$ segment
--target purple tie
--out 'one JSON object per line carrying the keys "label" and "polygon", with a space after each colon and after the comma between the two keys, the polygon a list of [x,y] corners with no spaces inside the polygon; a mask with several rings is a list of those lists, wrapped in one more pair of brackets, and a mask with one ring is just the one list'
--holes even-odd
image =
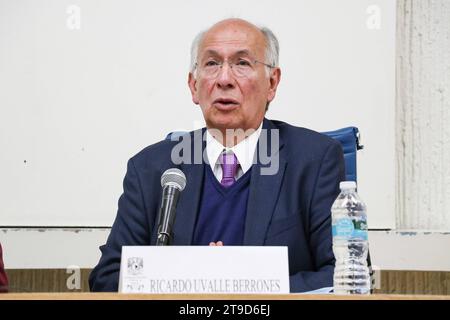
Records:
{"label": "purple tie", "polygon": [[221,184],[225,187],[229,187],[235,183],[236,181],[235,176],[239,165],[236,157],[234,153],[226,154],[227,153],[222,153],[220,157],[220,161],[222,168],[222,177]]}

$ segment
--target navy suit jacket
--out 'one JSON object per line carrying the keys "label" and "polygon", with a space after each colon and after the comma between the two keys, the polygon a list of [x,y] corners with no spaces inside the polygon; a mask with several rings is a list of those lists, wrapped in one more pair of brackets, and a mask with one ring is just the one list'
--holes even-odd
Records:
{"label": "navy suit jacket", "polygon": [[[270,166],[258,156],[252,168],[243,245],[288,246],[290,285],[291,292],[307,291],[333,285],[334,257],[332,250],[331,219],[330,207],[339,193],[339,182],[344,180],[345,165],[341,146],[338,142],[322,134],[303,128],[295,127],[283,122],[264,119],[263,128],[268,130],[269,151],[271,148],[272,130],[277,128],[279,136],[279,146],[274,149],[272,156],[279,156],[279,170],[274,175],[261,175],[261,168]],[[174,165],[171,160],[172,149],[178,141],[165,140],[146,148],[129,160],[123,187],[124,191],[119,200],[118,212],[106,244],[100,247],[102,254],[101,259],[90,275],[89,282],[92,291],[117,291],[120,266],[121,250],[122,245],[152,245],[156,243],[157,218],[161,197],[160,179],[163,172],[170,167],[178,167],[186,174],[187,184],[179,199],[173,231],[173,245],[191,245],[197,216],[200,206],[205,163]],[[202,137],[205,128],[189,133],[192,140],[191,161],[194,157],[194,148],[205,147]],[[262,141],[260,136],[256,153],[259,154]]]}

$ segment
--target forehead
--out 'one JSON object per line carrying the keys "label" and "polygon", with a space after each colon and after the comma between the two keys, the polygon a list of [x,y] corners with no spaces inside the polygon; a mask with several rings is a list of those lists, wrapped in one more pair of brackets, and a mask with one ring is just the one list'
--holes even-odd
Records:
{"label": "forehead", "polygon": [[199,46],[199,57],[200,56],[213,52],[224,56],[228,56],[246,52],[251,55],[254,55],[258,57],[264,55],[265,49],[265,38],[260,30],[255,27],[239,24],[230,24],[226,25],[221,25],[213,28],[206,32]]}

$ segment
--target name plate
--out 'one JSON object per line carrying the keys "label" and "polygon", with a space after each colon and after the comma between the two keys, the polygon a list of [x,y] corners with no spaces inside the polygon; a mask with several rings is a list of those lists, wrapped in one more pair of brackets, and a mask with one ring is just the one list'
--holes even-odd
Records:
{"label": "name plate", "polygon": [[198,293],[213,294],[289,294],[289,287],[288,252],[286,247],[242,246],[224,246],[220,247],[200,246],[122,246],[122,253],[119,284],[119,293],[188,294]]}

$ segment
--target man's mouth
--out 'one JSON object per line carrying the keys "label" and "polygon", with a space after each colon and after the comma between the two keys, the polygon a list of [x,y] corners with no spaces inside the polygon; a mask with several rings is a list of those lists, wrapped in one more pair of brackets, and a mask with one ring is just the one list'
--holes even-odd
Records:
{"label": "man's mouth", "polygon": [[239,102],[233,99],[229,98],[220,98],[213,101],[213,106],[219,109],[220,110],[226,111],[234,109],[238,107],[239,106]]}

